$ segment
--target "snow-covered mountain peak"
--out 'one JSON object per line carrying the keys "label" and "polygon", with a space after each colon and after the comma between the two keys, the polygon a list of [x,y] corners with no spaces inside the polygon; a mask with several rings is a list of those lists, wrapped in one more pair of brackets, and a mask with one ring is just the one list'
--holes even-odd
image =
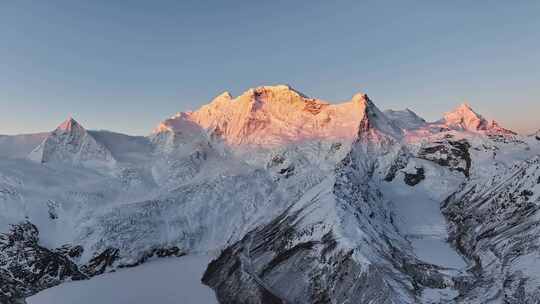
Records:
{"label": "snow-covered mountain peak", "polygon": [[55,131],[59,131],[68,132],[75,130],[75,129],[81,131],[79,130],[84,130],[84,129],[75,119],[70,116],[70,117],[63,122],[57,127]]}
{"label": "snow-covered mountain peak", "polygon": [[233,97],[229,91],[224,91],[224,92],[217,96],[216,97],[214,100],[218,99],[222,99],[229,100],[233,99]]}
{"label": "snow-covered mountain peak", "polygon": [[277,84],[279,85],[274,85],[260,86],[252,90],[256,93],[265,93],[272,92],[275,94],[280,94],[287,93],[300,96],[304,98],[309,98],[308,96],[301,92],[297,90],[291,86],[287,84]]}
{"label": "snow-covered mountain peak", "polygon": [[354,102],[364,104],[368,102],[369,101],[371,101],[369,97],[366,93],[360,92],[358,92],[352,96],[351,101]]}
{"label": "snow-covered mountain peak", "polygon": [[70,117],[62,123],[43,140],[27,157],[31,160],[42,163],[66,163],[88,167],[112,167],[116,162],[111,153],[103,144],[99,142],[81,125],[74,119]]}
{"label": "snow-covered mountain peak", "polygon": [[365,134],[370,133],[369,137],[376,138],[380,138],[381,136],[389,136],[395,139],[399,138],[403,135],[401,129],[381,111],[378,108],[370,99],[367,94],[360,93],[354,95],[351,102],[358,104],[363,113],[359,126],[358,138],[365,138]]}
{"label": "snow-covered mountain peak", "polygon": [[[253,110],[258,110],[262,104],[286,104],[302,107],[307,100],[312,100],[311,98],[287,85],[277,85],[273,86],[261,86],[249,89],[240,96],[239,96],[238,100],[253,104]],[[275,106],[277,105],[270,105]]]}
{"label": "snow-covered mountain peak", "polygon": [[401,137],[401,130],[377,108],[368,96],[363,93],[358,93],[353,96],[350,101],[339,104],[331,104],[322,100],[308,97],[287,85],[253,87],[234,98],[227,92],[220,94],[208,104],[203,106],[198,111],[180,113],[164,121],[154,130],[154,134],[162,132],[177,132],[198,134],[204,129],[211,137],[218,136],[231,146],[243,145],[265,147],[273,147],[311,140],[336,141],[352,141],[358,136],[359,126],[363,120],[364,128],[375,129],[381,132],[394,137]]}
{"label": "snow-covered mountain peak", "polygon": [[461,111],[465,111],[474,112],[471,105],[467,102],[464,102],[462,103],[456,107],[456,111],[460,110]]}
{"label": "snow-covered mountain peak", "polygon": [[209,104],[210,105],[215,105],[213,106],[220,105],[226,105],[233,100],[233,96],[228,91],[224,91],[224,92],[215,97]]}
{"label": "snow-covered mountain peak", "polygon": [[485,130],[488,124],[487,120],[473,110],[469,104],[463,103],[456,108],[452,111],[445,113],[443,120],[444,123],[450,127],[473,131],[481,130]]}
{"label": "snow-covered mountain peak", "polygon": [[445,113],[444,117],[441,121],[446,127],[451,129],[478,132],[485,132],[490,134],[499,136],[516,135],[516,133],[501,126],[494,120],[489,121],[481,115],[474,111],[470,105],[465,102],[452,111]]}

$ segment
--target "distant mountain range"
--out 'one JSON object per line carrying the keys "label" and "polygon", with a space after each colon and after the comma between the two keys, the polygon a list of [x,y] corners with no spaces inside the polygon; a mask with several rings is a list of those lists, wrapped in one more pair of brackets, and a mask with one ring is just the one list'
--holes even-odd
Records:
{"label": "distant mountain range", "polygon": [[132,136],[106,131],[89,131],[71,117],[51,132],[0,137],[0,303],[21,303],[27,297],[70,280],[87,280],[104,273],[137,266],[159,257],[215,254],[201,281],[214,290],[220,303],[538,303],[540,292],[540,134],[519,135],[475,112],[469,104],[462,104],[435,122],[428,122],[409,109],[381,111],[366,94],[357,93],[346,103],[332,104],[306,95],[286,85],[251,88],[236,98],[225,92],[195,112],[181,112],[158,124],[149,136]]}

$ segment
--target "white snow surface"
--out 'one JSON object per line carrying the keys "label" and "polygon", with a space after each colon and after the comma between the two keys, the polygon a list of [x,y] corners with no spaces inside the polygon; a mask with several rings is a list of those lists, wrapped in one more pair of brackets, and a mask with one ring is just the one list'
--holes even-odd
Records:
{"label": "white snow surface", "polygon": [[397,223],[400,230],[412,244],[415,253],[419,259],[429,263],[458,270],[463,269],[466,265],[463,259],[447,241],[447,224],[440,210],[440,203],[453,192],[457,190],[463,179],[461,173],[451,174],[425,160],[414,160],[409,163],[409,167],[422,166],[426,172],[426,179],[414,187],[406,185],[401,174],[390,183],[383,183],[381,186],[384,197],[392,202],[397,219]]}
{"label": "white snow surface", "polygon": [[206,255],[186,256],[178,258],[165,258],[151,261],[135,268],[122,269],[113,273],[109,273],[84,281],[73,281],[43,291],[27,299],[28,304],[119,304],[146,304],[150,303],[169,304],[209,304],[218,303],[213,291],[201,283],[202,276],[211,257]]}

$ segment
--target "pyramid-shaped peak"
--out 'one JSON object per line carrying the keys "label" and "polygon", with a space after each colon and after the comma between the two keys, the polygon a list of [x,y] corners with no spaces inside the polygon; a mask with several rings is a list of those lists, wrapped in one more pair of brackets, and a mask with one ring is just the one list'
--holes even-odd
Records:
{"label": "pyramid-shaped peak", "polygon": [[473,109],[470,104],[465,102],[456,107],[453,111],[446,113],[445,117],[448,116],[454,116],[471,117],[475,117],[481,119],[482,119],[482,116],[475,111]]}
{"label": "pyramid-shaped peak", "polygon": [[385,115],[372,101],[366,93],[358,93],[353,96],[352,101],[355,106],[359,106],[362,110],[363,116],[359,126],[359,137],[362,137],[362,133],[375,132],[396,138],[401,137],[402,133],[398,126]]}
{"label": "pyramid-shaped peak", "polygon": [[79,130],[84,129],[73,117],[69,116],[68,118],[57,127],[55,131],[62,131],[66,132],[71,131],[76,129]]}
{"label": "pyramid-shaped peak", "polygon": [[471,105],[469,103],[465,102],[463,103],[461,103],[457,108],[457,109],[462,110],[468,110],[473,111]]}
{"label": "pyramid-shaped peak", "polygon": [[453,110],[453,111],[445,113],[444,117],[442,122],[449,128],[456,128],[461,130],[476,131],[483,131],[501,134],[506,135],[512,135],[517,133],[510,130],[506,129],[501,126],[494,120],[490,121],[486,119],[481,115],[474,111],[470,105],[466,103],[463,103]]}
{"label": "pyramid-shaped peak", "polygon": [[110,168],[116,162],[112,154],[105,145],[98,141],[88,132],[73,118],[69,117],[44,139],[41,144],[32,151],[28,156],[31,160],[42,163],[47,163],[51,162],[58,163],[69,163],[77,166],[104,167]]}
{"label": "pyramid-shaped peak", "polygon": [[449,127],[462,129],[474,131],[479,130],[485,130],[488,126],[488,121],[481,116],[481,115],[474,111],[470,105],[466,103],[462,103],[452,111],[444,114],[443,122]]}

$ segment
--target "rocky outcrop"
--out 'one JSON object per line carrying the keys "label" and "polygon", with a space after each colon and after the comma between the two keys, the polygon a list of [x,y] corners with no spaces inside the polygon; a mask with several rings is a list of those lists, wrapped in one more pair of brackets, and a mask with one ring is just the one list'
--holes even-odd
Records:
{"label": "rocky outcrop", "polygon": [[471,156],[469,152],[470,144],[465,140],[453,140],[449,139],[447,140],[439,141],[425,145],[419,151],[417,155],[418,158],[425,159],[436,163],[442,166],[447,167],[453,170],[461,172],[468,178],[470,174],[471,162]]}
{"label": "rocky outcrop", "polygon": [[399,171],[405,168],[406,168],[407,165],[411,156],[409,152],[404,148],[406,147],[402,147],[393,161],[386,174],[384,180],[388,182],[389,182],[393,181]]}
{"label": "rocky outcrop", "polygon": [[415,168],[416,172],[412,173],[404,172],[404,181],[407,185],[412,186],[414,186],[421,182],[421,181],[425,179],[425,172],[424,168],[420,167],[419,168]]}
{"label": "rocky outcrop", "polygon": [[78,247],[73,247],[65,246],[55,250],[51,250],[39,245],[39,232],[36,226],[27,221],[18,225],[13,225],[9,233],[0,234],[0,273],[1,289],[0,298],[3,303],[15,303],[16,299],[34,294],[39,291],[59,284],[67,280],[75,280],[88,279],[87,275],[80,271],[76,264],[72,259],[78,256],[81,249]]}
{"label": "rocky outcrop", "polygon": [[94,276],[119,268],[136,266],[145,262],[153,257],[181,256],[185,254],[177,247],[156,248],[148,251],[141,259],[132,264],[117,263],[120,259],[120,251],[114,247],[95,254],[88,262],[81,264],[79,259],[85,250],[80,246],[65,245],[54,249],[47,248],[39,244],[39,232],[36,226],[27,221],[19,224],[13,225],[8,233],[0,234],[0,303],[7,304],[18,304],[19,300],[32,295],[44,289],[52,287],[67,281],[88,279]]}

